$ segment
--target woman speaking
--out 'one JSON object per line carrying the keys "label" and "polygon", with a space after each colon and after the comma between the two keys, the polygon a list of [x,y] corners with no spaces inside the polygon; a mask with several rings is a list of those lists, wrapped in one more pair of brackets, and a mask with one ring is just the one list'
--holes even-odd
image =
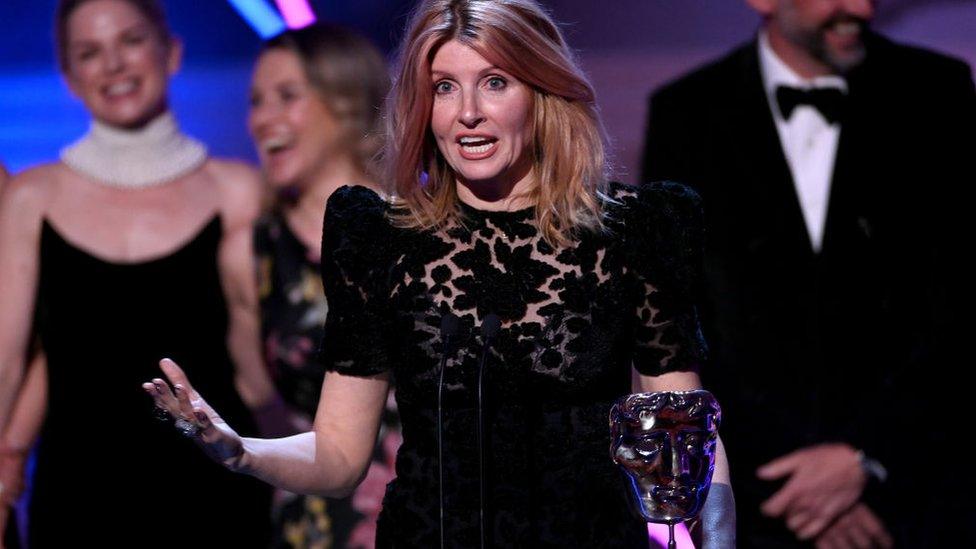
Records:
{"label": "woman speaking", "polygon": [[[159,378],[143,386],[159,405],[195,424],[187,431],[214,460],[290,491],[342,495],[356,486],[370,457],[390,383],[395,377],[403,430],[396,480],[388,486],[376,541],[380,547],[487,546],[647,547],[646,525],[627,511],[624,483],[608,456],[610,403],[631,391],[633,369],[641,391],[698,389],[696,369],[705,352],[691,295],[699,270],[702,237],[698,197],[677,183],[635,189],[607,182],[604,137],[592,90],[551,18],[533,0],[428,0],[420,4],[407,29],[388,105],[387,181],[396,191],[392,202],[363,187],[342,187],[329,199],[322,243],[322,276],[330,306],[320,356],[327,370],[313,430],[283,440],[240,438],[171,360],[160,365],[176,391]],[[721,448],[714,481],[728,484],[727,466]]]}

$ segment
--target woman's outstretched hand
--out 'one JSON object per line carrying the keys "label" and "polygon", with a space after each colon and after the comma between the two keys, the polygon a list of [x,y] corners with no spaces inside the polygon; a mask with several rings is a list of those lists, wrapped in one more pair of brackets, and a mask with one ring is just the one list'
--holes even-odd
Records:
{"label": "woman's outstretched hand", "polygon": [[169,382],[157,378],[141,386],[152,397],[157,408],[175,418],[175,427],[196,442],[211,459],[234,471],[240,470],[245,453],[242,439],[193,388],[182,369],[170,359],[162,359],[159,365]]}

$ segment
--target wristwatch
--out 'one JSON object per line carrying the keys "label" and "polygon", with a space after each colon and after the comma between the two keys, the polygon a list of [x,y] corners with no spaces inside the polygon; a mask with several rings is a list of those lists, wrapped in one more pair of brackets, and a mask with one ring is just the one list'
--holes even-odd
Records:
{"label": "wristwatch", "polygon": [[859,463],[869,480],[873,480],[882,483],[886,481],[888,476],[888,471],[881,462],[866,455],[863,450],[858,450],[856,453]]}

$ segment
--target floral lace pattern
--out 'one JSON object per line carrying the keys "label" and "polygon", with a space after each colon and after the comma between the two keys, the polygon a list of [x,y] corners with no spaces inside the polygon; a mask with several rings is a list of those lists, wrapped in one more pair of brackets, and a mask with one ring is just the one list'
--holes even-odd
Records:
{"label": "floral lace pattern", "polygon": [[439,511],[436,433],[436,400],[441,349],[439,334],[440,318],[449,311],[460,317],[462,344],[444,368],[445,540],[449,546],[478,545],[479,473],[475,432],[477,371],[483,349],[479,326],[490,312],[502,319],[502,328],[487,355],[485,396],[488,439],[488,495],[486,503],[491,543],[508,546],[646,547],[645,526],[627,510],[624,484],[609,458],[607,414],[613,399],[630,392],[631,365],[646,376],[696,368],[706,353],[691,295],[700,275],[702,237],[699,198],[683,185],[665,183],[637,189],[614,183],[610,186],[605,232],[581,232],[570,246],[555,248],[543,241],[530,209],[511,212],[488,212],[462,206],[463,223],[452,223],[434,232],[393,228],[387,217],[389,206],[369,190],[359,187],[339,189],[330,201],[324,230],[322,274],[331,306],[320,356],[326,368],[351,375],[370,375],[390,369],[395,379],[404,438],[397,460],[397,479],[389,485],[380,521],[379,546],[431,546],[439,542]]}

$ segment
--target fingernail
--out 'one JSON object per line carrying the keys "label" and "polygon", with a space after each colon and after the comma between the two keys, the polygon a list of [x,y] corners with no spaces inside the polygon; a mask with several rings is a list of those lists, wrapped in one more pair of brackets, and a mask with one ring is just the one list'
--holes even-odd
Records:
{"label": "fingernail", "polygon": [[176,392],[178,392],[178,393],[183,391],[183,389],[182,385],[178,384],[174,386]]}

